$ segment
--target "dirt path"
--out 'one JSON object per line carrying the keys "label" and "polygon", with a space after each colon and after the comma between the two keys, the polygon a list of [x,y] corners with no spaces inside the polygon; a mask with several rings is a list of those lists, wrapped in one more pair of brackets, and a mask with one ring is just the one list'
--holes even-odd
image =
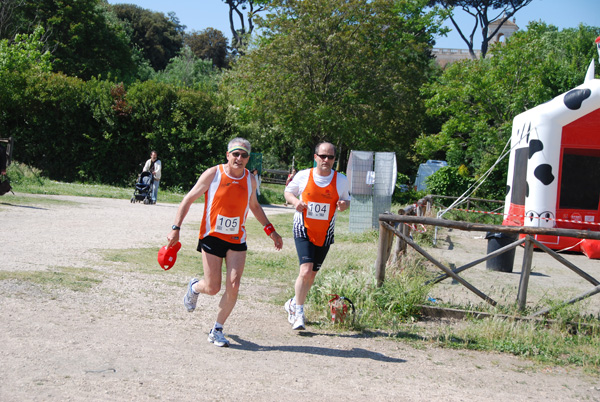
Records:
{"label": "dirt path", "polygon": [[[87,292],[77,292],[59,287],[50,291],[26,281],[0,280],[0,401],[256,400],[261,401],[313,400],[506,401],[559,401],[600,400],[600,381],[577,370],[537,369],[527,361],[505,355],[429,348],[417,349],[376,332],[369,335],[343,334],[311,328],[301,333],[291,332],[282,308],[263,302],[270,291],[264,283],[254,280],[244,281],[241,298],[228,322],[226,334],[232,342],[231,348],[218,348],[206,342],[206,332],[214,318],[215,298],[201,297],[197,311],[191,314],[183,308],[181,301],[188,277],[177,275],[172,283],[152,281],[149,275],[122,268],[124,263],[104,261],[95,250],[161,246],[176,211],[176,205],[160,204],[154,206],[132,205],[126,200],[99,199],[76,197],[45,197],[69,202],[22,206],[5,196],[0,201],[0,239],[2,243],[0,271],[46,271],[58,266],[98,270],[102,275],[102,282]],[[193,205],[187,223],[200,219],[200,205]],[[268,213],[282,212],[282,208],[269,208]]]}

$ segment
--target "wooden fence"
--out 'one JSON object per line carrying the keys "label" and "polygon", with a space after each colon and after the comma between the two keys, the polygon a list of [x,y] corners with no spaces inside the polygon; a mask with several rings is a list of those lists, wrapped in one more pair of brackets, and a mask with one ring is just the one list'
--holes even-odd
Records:
{"label": "wooden fence", "polygon": [[285,185],[287,177],[289,172],[285,170],[273,169],[264,169],[261,176],[261,181],[264,183],[268,183],[281,184]]}
{"label": "wooden fence", "polygon": [[[551,249],[534,239],[533,235],[548,235],[600,240],[600,232],[570,229],[521,227],[481,224],[433,218],[424,216],[431,207],[431,198],[426,198],[398,214],[380,214],[379,219],[379,240],[377,257],[375,269],[378,286],[382,285],[385,279],[385,270],[388,263],[397,263],[409,245],[444,273],[429,283],[437,283],[446,278],[451,277],[491,305],[496,306],[497,302],[458,275],[461,272],[524,244],[524,254],[517,299],[519,310],[524,311],[526,304],[528,286],[532,263],[534,246],[542,250],[593,285],[591,289],[564,302],[556,308],[577,302],[600,292],[600,282]],[[471,231],[502,233],[525,236],[481,258],[457,268],[452,269],[442,264],[412,240],[410,236],[411,227],[416,225],[425,225]],[[545,308],[529,316],[534,317],[548,312],[551,308]],[[397,237],[396,246],[392,254],[393,236]]]}
{"label": "wooden fence", "polygon": [[0,138],[0,145],[4,146],[6,150],[7,166],[11,164],[12,160],[12,156],[14,145],[14,139],[13,137],[10,137],[6,138]]}

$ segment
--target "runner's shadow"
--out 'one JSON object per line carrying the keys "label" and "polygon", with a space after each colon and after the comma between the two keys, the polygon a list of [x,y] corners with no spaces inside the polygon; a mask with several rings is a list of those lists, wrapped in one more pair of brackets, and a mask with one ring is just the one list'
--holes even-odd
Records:
{"label": "runner's shadow", "polygon": [[[549,275],[537,272],[531,272],[530,275],[532,276],[549,277],[551,276]],[[522,272],[520,271],[514,271],[516,272],[511,272],[512,274],[516,274],[521,275]]]}
{"label": "runner's shadow", "polygon": [[0,205],[5,205],[15,207],[25,208],[43,210],[49,210],[46,208],[36,207],[32,206],[20,205],[11,204],[11,203],[2,202]]}
{"label": "runner's shadow", "polygon": [[296,345],[286,346],[262,346],[252,342],[243,339],[235,335],[229,335],[230,338],[236,341],[240,345],[230,344],[230,347],[248,351],[257,352],[281,351],[286,352],[312,354],[321,356],[325,356],[347,358],[367,358],[378,361],[393,363],[405,363],[406,360],[388,357],[380,353],[374,352],[360,348],[353,348],[350,350],[341,350],[329,348],[310,346],[300,346]]}

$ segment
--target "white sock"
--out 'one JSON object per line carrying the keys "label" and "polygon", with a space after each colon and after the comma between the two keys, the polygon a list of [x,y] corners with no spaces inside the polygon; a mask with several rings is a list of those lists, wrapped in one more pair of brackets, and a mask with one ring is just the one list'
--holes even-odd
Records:
{"label": "white sock", "polygon": [[222,332],[223,328],[223,325],[217,322],[215,322],[213,329],[214,330],[221,330]]}
{"label": "white sock", "polygon": [[296,305],[295,308],[295,314],[298,315],[304,315],[304,305]]}

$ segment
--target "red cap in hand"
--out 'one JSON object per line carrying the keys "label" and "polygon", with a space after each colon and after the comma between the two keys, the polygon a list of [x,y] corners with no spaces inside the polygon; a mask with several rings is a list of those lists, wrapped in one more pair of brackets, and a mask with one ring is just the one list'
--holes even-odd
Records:
{"label": "red cap in hand", "polygon": [[167,249],[167,246],[163,246],[158,253],[158,263],[164,270],[168,270],[173,267],[176,261],[177,257],[177,253],[181,247],[181,243],[177,242],[173,247]]}

